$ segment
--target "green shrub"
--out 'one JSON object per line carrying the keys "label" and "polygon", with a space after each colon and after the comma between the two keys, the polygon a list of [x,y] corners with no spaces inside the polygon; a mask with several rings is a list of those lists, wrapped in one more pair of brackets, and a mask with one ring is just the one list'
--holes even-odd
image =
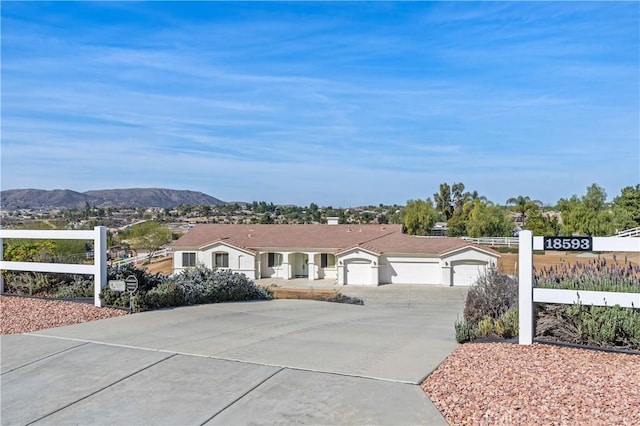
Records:
{"label": "green shrub", "polygon": [[519,252],[518,248],[516,247],[511,247],[500,246],[496,247],[491,247],[500,253],[511,253],[518,254]]}
{"label": "green shrub", "polygon": [[505,275],[498,272],[497,268],[491,267],[484,274],[480,275],[475,284],[468,292],[464,309],[464,317],[465,321],[475,326],[486,317],[493,319],[498,319],[510,309],[518,304],[518,289],[517,282],[513,279]]}
{"label": "green shrub", "polygon": [[67,298],[71,299],[76,298],[86,298],[94,296],[94,288],[95,284],[93,279],[86,279],[81,276],[75,276],[73,282],[69,284],[59,286],[57,291],[53,297],[60,298]]}
{"label": "green shrub", "polygon": [[625,347],[640,348],[640,313],[638,310],[629,308],[622,308],[618,305],[611,307],[588,306],[578,305],[572,305],[565,308],[569,322],[570,320],[577,331],[578,342],[593,345],[599,345],[606,344],[619,347]]}
{"label": "green shrub", "polygon": [[519,329],[519,312],[517,307],[512,307],[499,318],[495,322],[495,330],[498,335],[502,337],[507,339],[512,338],[518,335]]}
{"label": "green shrub", "polygon": [[454,325],[455,329],[456,341],[459,343],[463,343],[471,341],[476,338],[476,332],[473,326],[463,320],[457,320]]}
{"label": "green shrub", "polygon": [[496,337],[496,331],[494,319],[488,316],[486,316],[479,322],[476,329],[478,337]]}
{"label": "green shrub", "polygon": [[[140,310],[150,310],[171,307],[184,305],[184,299],[182,291],[176,283],[167,281],[150,290],[139,300]],[[134,299],[134,305],[136,304]]]}

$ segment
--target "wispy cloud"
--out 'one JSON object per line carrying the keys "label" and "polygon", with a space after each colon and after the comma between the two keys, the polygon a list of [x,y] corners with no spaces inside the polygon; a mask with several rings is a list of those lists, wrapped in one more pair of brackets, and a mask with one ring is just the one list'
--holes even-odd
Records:
{"label": "wispy cloud", "polygon": [[161,186],[201,190],[219,198],[342,205],[403,201],[430,195],[442,181],[460,181],[498,201],[522,193],[550,202],[579,191],[594,181],[609,185],[610,196],[639,180],[639,6],[634,3],[397,3],[342,4],[300,3],[232,4],[190,3],[176,11],[171,3],[142,4],[96,3],[6,3],[2,9],[2,189],[25,187],[65,187],[82,190],[121,186]]}

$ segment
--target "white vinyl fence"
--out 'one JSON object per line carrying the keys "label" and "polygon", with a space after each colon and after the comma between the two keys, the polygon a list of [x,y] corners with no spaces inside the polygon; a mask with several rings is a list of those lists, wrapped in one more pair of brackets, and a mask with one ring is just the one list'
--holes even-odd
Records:
{"label": "white vinyl fence", "polygon": [[477,238],[464,236],[460,238],[466,241],[481,245],[502,246],[513,247],[517,247],[519,243],[518,237],[483,237]]}
{"label": "white vinyl fence", "polygon": [[[106,227],[99,226],[91,230],[8,230],[0,229],[0,270],[44,272],[85,274],[94,276],[94,305],[100,308],[101,304],[99,293],[107,284],[107,238]],[[45,240],[54,239],[77,240],[94,240],[94,264],[75,264],[3,261],[2,244],[4,238],[9,239],[32,239]],[[4,280],[0,274],[0,293],[4,293]]]}
{"label": "white vinyl fence", "polygon": [[[123,259],[120,259],[111,261],[111,266],[123,266],[129,264],[136,264],[140,262],[148,260],[149,256],[147,252],[136,256]],[[154,258],[172,256],[172,249],[168,248],[164,248],[155,252],[152,257]]]}
{"label": "white vinyl fence", "polygon": [[[544,237],[534,237],[531,231],[521,231],[519,235],[519,345],[531,345],[535,334],[535,303],[579,304],[599,306],[611,306],[618,305],[625,307],[640,308],[640,293],[630,293],[574,290],[539,288],[533,288],[533,250],[544,250]],[[592,237],[592,251],[622,252],[640,252],[640,238],[598,237]],[[565,247],[566,251],[572,247]]]}

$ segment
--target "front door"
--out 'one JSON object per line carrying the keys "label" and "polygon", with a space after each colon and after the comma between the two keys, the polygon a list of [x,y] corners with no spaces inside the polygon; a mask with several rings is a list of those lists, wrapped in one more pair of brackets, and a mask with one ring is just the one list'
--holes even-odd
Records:
{"label": "front door", "polygon": [[301,253],[296,253],[294,263],[294,274],[296,278],[308,278],[308,255]]}

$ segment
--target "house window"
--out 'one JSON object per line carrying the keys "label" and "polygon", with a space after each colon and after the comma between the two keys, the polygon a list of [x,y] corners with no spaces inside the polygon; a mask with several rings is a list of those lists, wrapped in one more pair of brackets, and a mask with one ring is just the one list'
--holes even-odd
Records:
{"label": "house window", "polygon": [[218,253],[213,253],[213,266],[217,268],[228,268],[229,266],[229,258],[228,253],[222,252],[216,252]]}
{"label": "house window", "polygon": [[272,267],[281,266],[282,264],[282,255],[279,253],[268,253],[268,267]]}
{"label": "house window", "polygon": [[196,265],[196,253],[194,252],[184,252],[186,253],[182,253],[182,266],[185,267],[195,267]]}
{"label": "house window", "polygon": [[336,255],[332,254],[323,253],[322,255],[321,253],[321,267],[324,268],[331,267],[335,267],[335,256]]}

